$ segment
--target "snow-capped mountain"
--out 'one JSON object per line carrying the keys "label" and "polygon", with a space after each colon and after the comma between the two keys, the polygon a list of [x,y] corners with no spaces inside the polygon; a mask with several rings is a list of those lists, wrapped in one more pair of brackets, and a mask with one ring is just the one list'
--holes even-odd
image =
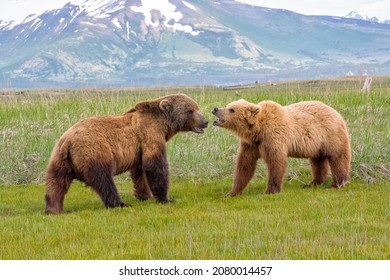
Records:
{"label": "snow-capped mountain", "polygon": [[371,21],[375,22],[379,22],[379,19],[376,17],[370,17],[366,14],[362,14],[357,11],[351,11],[344,17],[349,18],[361,20]]}
{"label": "snow-capped mountain", "polygon": [[0,20],[0,87],[107,86],[153,84],[191,84],[220,83],[275,79],[282,77],[299,78],[342,75],[350,71],[357,72],[362,68],[369,68],[372,74],[390,73],[390,25],[351,18],[316,16],[306,16],[283,10],[256,7],[229,0],[208,1],[203,0],[70,0],[61,7],[48,10],[40,14],[31,15],[20,21]]}
{"label": "snow-capped mountain", "polygon": [[377,23],[390,24],[390,19],[386,20],[384,20],[380,21],[377,17],[371,17],[366,14],[362,13],[359,12],[354,10],[354,11],[349,12],[345,17],[346,18],[356,19],[361,20],[373,22]]}

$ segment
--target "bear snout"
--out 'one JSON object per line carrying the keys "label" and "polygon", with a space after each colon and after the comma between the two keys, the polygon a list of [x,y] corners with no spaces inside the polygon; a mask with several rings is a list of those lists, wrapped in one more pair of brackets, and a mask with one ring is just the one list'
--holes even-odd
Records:
{"label": "bear snout", "polygon": [[195,125],[192,129],[193,132],[201,134],[204,133],[204,128],[207,128],[209,121],[204,118],[200,113],[199,116],[198,120]]}
{"label": "bear snout", "polygon": [[214,108],[212,111],[212,114],[219,118],[219,119],[213,122],[213,126],[222,126],[224,121],[223,122],[223,117],[222,115],[223,111],[218,108]]}
{"label": "bear snout", "polygon": [[212,110],[212,114],[219,118],[223,117],[225,109],[224,111],[224,108],[215,108]]}
{"label": "bear snout", "polygon": [[200,127],[202,128],[206,128],[208,125],[209,121],[206,119],[205,118],[202,114],[199,113],[199,118],[200,120],[198,122]]}

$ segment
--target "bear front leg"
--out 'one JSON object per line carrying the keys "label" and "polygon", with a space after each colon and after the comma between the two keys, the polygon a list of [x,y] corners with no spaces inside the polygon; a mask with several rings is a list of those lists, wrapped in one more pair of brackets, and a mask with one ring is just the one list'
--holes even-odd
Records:
{"label": "bear front leg", "polygon": [[266,194],[269,194],[280,193],[282,190],[283,181],[287,166],[287,156],[283,157],[282,156],[276,157],[274,156],[278,154],[275,154],[277,153],[273,152],[268,155],[265,159],[267,166],[268,179],[267,182]]}
{"label": "bear front leg", "polygon": [[159,149],[153,153],[149,153],[145,152],[143,156],[142,164],[143,168],[148,184],[153,195],[157,202],[164,203],[170,202],[167,196],[169,185],[169,180],[168,163],[166,153],[165,145]]}
{"label": "bear front leg", "polygon": [[259,159],[259,155],[258,146],[254,145],[250,145],[246,143],[241,142],[235,168],[234,183],[233,187],[227,196],[234,196],[242,193],[255,173],[257,160]]}

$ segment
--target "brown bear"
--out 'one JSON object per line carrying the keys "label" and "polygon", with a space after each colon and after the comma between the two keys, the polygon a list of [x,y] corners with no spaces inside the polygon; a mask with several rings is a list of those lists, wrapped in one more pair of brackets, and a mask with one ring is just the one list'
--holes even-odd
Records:
{"label": "brown bear", "polygon": [[64,133],[55,146],[49,161],[45,178],[46,184],[46,213],[62,213],[64,197],[74,179],[84,182],[94,190],[101,198],[106,208],[130,206],[121,201],[113,179],[115,175],[130,171],[135,190],[135,196],[142,201],[152,197],[158,202],[164,203],[169,201],[167,194],[169,185],[168,168],[166,149],[166,142],[180,131],[192,131],[196,133],[204,133],[203,129],[207,127],[208,122],[200,113],[196,102],[184,94],[173,94],[156,99],[139,103],[133,109],[121,115],[97,116],[81,120]]}
{"label": "brown bear", "polygon": [[284,106],[272,101],[263,101],[255,105],[242,99],[229,104],[224,108],[216,108],[211,112],[219,119],[214,122],[214,126],[222,127],[236,134],[240,139],[240,146],[235,168],[234,184],[228,195],[232,196],[241,194],[253,176],[255,171],[257,160],[263,158],[267,166],[268,175],[266,193],[278,193],[282,191],[282,185],[287,166],[287,157],[304,158],[309,158],[311,166],[313,178],[309,186],[323,183],[328,175],[330,167],[333,179],[332,186],[336,188],[342,187],[349,179],[351,155],[350,140],[345,121],[339,113],[332,108],[318,101],[306,101]]}

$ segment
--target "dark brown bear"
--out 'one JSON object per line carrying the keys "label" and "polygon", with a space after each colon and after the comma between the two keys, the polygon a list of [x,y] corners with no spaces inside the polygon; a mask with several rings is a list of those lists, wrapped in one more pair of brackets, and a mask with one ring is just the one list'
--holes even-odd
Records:
{"label": "dark brown bear", "polygon": [[79,122],[64,133],[54,148],[48,166],[46,176],[46,207],[45,212],[58,214],[64,212],[63,205],[65,195],[74,179],[84,182],[95,190],[102,200],[106,208],[131,206],[122,202],[114,182],[113,176],[129,171],[135,188],[135,196],[141,200],[147,200],[153,196],[157,202],[165,203],[169,201],[167,194],[169,185],[168,166],[166,151],[166,142],[180,131],[192,131],[196,133],[203,133],[203,128],[207,127],[208,122],[198,111],[198,106],[196,102],[184,94],[172,94],[157,99],[139,103],[131,110],[121,115],[101,116],[90,117]]}

